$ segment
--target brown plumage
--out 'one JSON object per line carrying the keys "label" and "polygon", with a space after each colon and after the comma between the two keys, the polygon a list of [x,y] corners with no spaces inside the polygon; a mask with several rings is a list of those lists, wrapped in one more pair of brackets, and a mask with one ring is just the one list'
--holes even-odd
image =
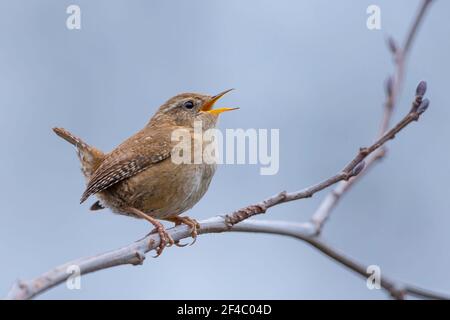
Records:
{"label": "brown plumage", "polygon": [[129,138],[112,151],[106,154],[89,145],[62,128],[54,128],[55,133],[76,147],[87,186],[81,197],[81,204],[92,195],[96,195],[101,200],[91,205],[91,210],[99,210],[106,206],[117,213],[147,220],[153,224],[161,237],[160,245],[157,251],[159,256],[167,242],[174,243],[161,224],[155,219],[164,219],[178,224],[183,223],[192,227],[192,235],[195,240],[197,225],[196,221],[187,217],[179,217],[180,214],[193,207],[201,198],[207,190],[215,171],[215,164],[202,163],[198,164],[183,163],[178,165],[171,160],[172,149],[178,142],[171,139],[174,129],[184,129],[191,133],[192,146],[196,143],[193,131],[194,121],[201,121],[203,130],[214,128],[219,114],[234,109],[228,108],[212,109],[213,104],[229,90],[215,96],[210,96],[192,93],[186,93],[175,96],[162,105],[144,128]]}
{"label": "brown plumage", "polygon": [[90,146],[83,141],[66,130],[62,128],[53,128],[54,132],[59,136],[67,141],[76,147],[77,152],[80,162],[82,166],[81,169],[88,182],[91,176],[96,170],[104,159],[105,157],[104,153],[94,147]]}

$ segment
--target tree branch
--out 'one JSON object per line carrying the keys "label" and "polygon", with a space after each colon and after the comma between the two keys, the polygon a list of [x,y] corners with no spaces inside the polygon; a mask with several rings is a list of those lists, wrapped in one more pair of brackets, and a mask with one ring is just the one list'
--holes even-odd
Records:
{"label": "tree branch", "polygon": [[[323,181],[302,190],[290,193],[282,192],[263,201],[257,204],[246,207],[236,211],[231,216],[227,216],[227,223],[233,225],[243,220],[258,214],[265,213],[268,208],[283,203],[310,197],[316,193],[340,181],[347,181],[352,182],[351,178],[354,178],[363,171],[365,166],[364,159],[380,148],[388,141],[394,139],[399,132],[412,122],[417,121],[421,115],[429,107],[429,99],[422,99],[426,91],[426,82],[421,81],[417,87],[416,94],[409,113],[392,128],[386,132],[370,146],[361,148],[355,157],[337,174]],[[319,233],[323,224],[329,216],[329,210],[316,212],[311,221],[316,227],[317,234]],[[347,187],[347,185],[341,185],[344,189],[336,191],[342,193]],[[371,161],[375,161],[378,157],[371,159]],[[337,198],[334,192],[335,197],[332,201]]]}
{"label": "tree branch", "polygon": [[[28,282],[19,281],[14,284],[6,299],[30,299],[67,280],[70,275],[66,271],[73,265],[79,266],[82,275],[105,269],[126,264],[138,265],[142,264],[145,258],[145,253],[156,248],[159,243],[159,235],[152,234],[127,246],[95,256],[83,258],[68,262],[55,268]],[[199,234],[230,232],[249,232],[282,235],[296,238],[306,242],[340,264],[366,278],[370,275],[367,271],[367,267],[360,263],[344,255],[315,236],[315,232],[310,223],[295,223],[280,221],[247,220],[230,227],[224,217],[215,217],[200,222]],[[430,299],[448,299],[448,296],[410,285],[399,283],[382,276],[380,286],[396,299],[402,299],[407,295]],[[167,230],[174,240],[181,240],[190,237],[190,229],[186,226],[182,225]]]}
{"label": "tree branch", "polygon": [[[264,213],[269,208],[282,203],[310,197],[314,194],[340,181],[349,179],[359,174],[364,167],[364,159],[394,137],[399,132],[412,122],[417,121],[429,105],[429,101],[423,98],[426,91],[426,83],[422,82],[417,87],[416,94],[410,112],[391,129],[369,147],[361,148],[357,154],[344,168],[341,172],[317,184],[299,191],[290,193],[282,192],[259,203],[245,207],[219,219],[210,219],[201,223],[200,234],[230,231],[243,231],[248,224],[236,224],[257,214]],[[95,256],[74,260],[53,269],[28,282],[18,281],[7,295],[9,299],[29,299],[65,281],[71,275],[66,272],[71,265],[79,266],[81,274],[85,274],[104,269],[124,264],[142,264],[145,258],[145,253],[158,247],[160,239],[158,234],[152,234],[126,247]],[[319,245],[311,236],[316,234],[317,230],[312,223],[300,224],[293,224],[288,226],[284,223],[285,228],[278,229],[280,234],[292,235],[295,233],[296,237],[300,237],[299,229],[302,229],[301,238],[326,253],[325,247]],[[187,227],[179,227],[169,229],[170,234],[175,241],[191,236]],[[329,256],[350,268],[342,257],[338,259],[329,252]],[[276,230],[277,224],[271,226],[264,222],[266,230]]]}
{"label": "tree branch", "polygon": [[[429,101],[423,98],[426,91],[426,85],[423,81],[418,85],[415,98],[408,114],[391,129],[387,130],[392,117],[392,113],[403,81],[405,60],[417,31],[426,11],[432,0],[424,0],[408,34],[402,49],[398,49],[394,41],[390,40],[389,45],[395,57],[396,69],[394,76],[387,81],[387,99],[378,137],[371,146],[360,149],[356,156],[337,174],[321,182],[307,188],[294,192],[288,193],[284,191],[253,205],[248,206],[223,217],[216,217],[200,222],[199,234],[227,232],[246,232],[265,233],[289,236],[304,241],[335,261],[365,278],[369,275],[365,266],[328,245],[318,237],[325,222],[343,194],[348,191],[355,181],[372,166],[375,162],[383,157],[385,152],[384,144],[395,137],[402,130],[413,121],[417,121],[429,105]],[[67,280],[71,276],[68,272],[69,268],[74,265],[78,266],[82,275],[125,264],[139,265],[143,263],[147,252],[156,249],[159,244],[160,239],[158,234],[149,234],[144,238],[124,247],[95,256],[73,260],[57,267],[29,281],[17,281],[7,295],[7,299],[30,299]],[[301,223],[294,223],[278,221],[245,220],[255,215],[263,213],[271,207],[287,202],[307,198],[324,189],[337,183],[337,187],[326,197],[312,217],[311,222]],[[408,284],[403,284],[382,276],[380,285],[394,298],[401,299],[408,295],[421,298],[436,299],[450,299],[446,296]],[[182,225],[167,230],[175,241],[190,237],[190,229],[186,226]]]}
{"label": "tree branch", "polygon": [[[395,106],[403,84],[405,66],[407,57],[414,39],[423,20],[426,12],[433,0],[423,0],[420,6],[410,29],[407,34],[406,39],[402,48],[398,48],[396,42],[391,38],[388,39],[388,46],[394,57],[395,67],[394,75],[389,77],[386,82],[386,99],[384,105],[384,110],[379,131],[377,138],[382,137],[388,129],[390,124]],[[361,173],[356,177],[347,181],[341,181],[323,200],[313,215],[311,220],[315,225],[317,229],[317,234],[320,234],[324,225],[329,218],[333,209],[335,208],[340,200],[349,189],[366,174],[369,169],[376,163],[385,156],[387,151],[385,147],[381,147],[366,160],[366,164]]]}

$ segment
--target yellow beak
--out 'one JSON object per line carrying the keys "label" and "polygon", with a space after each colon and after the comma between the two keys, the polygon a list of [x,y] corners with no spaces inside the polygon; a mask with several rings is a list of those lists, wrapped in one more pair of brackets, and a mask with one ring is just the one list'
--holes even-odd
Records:
{"label": "yellow beak", "polygon": [[202,106],[201,111],[207,112],[214,115],[217,115],[224,112],[238,109],[240,108],[222,108],[212,109],[215,103],[216,102],[223,96],[227,93],[233,90],[234,89],[228,89],[214,96]]}

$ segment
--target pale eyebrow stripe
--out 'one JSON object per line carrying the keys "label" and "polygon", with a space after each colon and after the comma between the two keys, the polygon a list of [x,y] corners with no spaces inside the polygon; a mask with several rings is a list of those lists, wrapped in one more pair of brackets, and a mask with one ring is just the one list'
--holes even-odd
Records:
{"label": "pale eyebrow stripe", "polygon": [[192,100],[196,103],[200,102],[197,100],[199,99],[193,98],[186,98],[177,103],[172,104],[170,107],[166,108],[163,112],[165,113],[172,110],[177,107],[178,107],[178,103],[183,102],[183,103],[187,101]]}

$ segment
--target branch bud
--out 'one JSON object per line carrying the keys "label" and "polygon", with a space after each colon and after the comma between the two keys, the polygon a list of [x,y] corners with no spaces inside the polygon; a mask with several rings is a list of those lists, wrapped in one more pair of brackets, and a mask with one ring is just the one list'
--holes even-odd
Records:
{"label": "branch bud", "polygon": [[356,176],[364,169],[365,165],[365,161],[364,160],[360,162],[353,168],[352,172],[352,176]]}
{"label": "branch bud", "polygon": [[423,97],[425,95],[427,88],[427,83],[425,81],[421,81],[418,85],[416,89],[416,95],[419,96]]}
{"label": "branch bud", "polygon": [[424,99],[421,103],[417,109],[418,110],[416,112],[420,115],[426,111],[429,106],[430,102],[429,99]]}
{"label": "branch bud", "polygon": [[398,47],[395,41],[392,37],[389,36],[387,40],[387,43],[390,50],[393,54],[396,54],[398,50]]}
{"label": "branch bud", "polygon": [[385,90],[388,97],[391,97],[393,92],[393,78],[394,77],[390,76],[386,79],[385,84]]}

